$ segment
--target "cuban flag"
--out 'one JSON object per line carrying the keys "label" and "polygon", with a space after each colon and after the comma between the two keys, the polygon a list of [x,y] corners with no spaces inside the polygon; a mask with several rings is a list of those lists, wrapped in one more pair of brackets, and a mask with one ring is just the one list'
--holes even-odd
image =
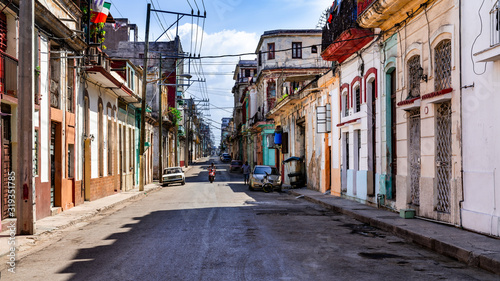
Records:
{"label": "cuban flag", "polygon": [[104,0],[94,0],[92,4],[91,21],[93,23],[105,23],[112,3],[104,2]]}

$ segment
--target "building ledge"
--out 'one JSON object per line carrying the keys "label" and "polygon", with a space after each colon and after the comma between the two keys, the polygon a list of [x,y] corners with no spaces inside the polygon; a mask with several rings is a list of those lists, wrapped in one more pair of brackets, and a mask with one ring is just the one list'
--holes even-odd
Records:
{"label": "building ledge", "polygon": [[440,91],[433,92],[425,95],[420,99],[425,100],[430,100],[430,102],[435,103],[443,102],[444,101],[451,100],[451,94],[453,90],[452,88],[448,88]]}
{"label": "building ledge", "polygon": [[420,108],[421,101],[421,97],[416,97],[414,98],[408,99],[397,103],[397,106],[401,108],[399,109],[407,110],[405,111],[412,110],[418,108]]}
{"label": "building ledge", "polygon": [[474,55],[477,59],[478,62],[486,62],[490,61],[493,62],[499,60],[500,60],[500,44],[496,44],[498,45],[491,46],[491,47],[476,53]]}
{"label": "building ledge", "polygon": [[335,126],[339,127],[343,127],[346,126],[350,124],[356,123],[360,123],[359,122],[361,118],[356,118],[354,119],[340,123]]}

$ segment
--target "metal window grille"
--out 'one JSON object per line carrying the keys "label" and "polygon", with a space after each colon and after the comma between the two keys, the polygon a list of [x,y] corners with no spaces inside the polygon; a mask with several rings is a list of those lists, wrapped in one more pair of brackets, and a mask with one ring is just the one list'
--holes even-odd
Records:
{"label": "metal window grille", "polygon": [[490,12],[490,23],[491,27],[490,28],[491,32],[490,39],[490,46],[494,46],[495,45],[500,44],[500,1],[497,1]]}
{"label": "metal window grille", "polygon": [[451,167],[451,113],[451,102],[446,102],[439,105],[437,109],[437,145],[436,149],[437,181],[437,211],[448,213],[450,212],[450,189]]}
{"label": "metal window grille", "polygon": [[349,113],[348,110],[349,110],[348,107],[348,97],[347,95],[343,95],[342,101],[343,103],[343,111],[344,115],[342,116],[347,117]]}
{"label": "metal window grille", "polygon": [[409,119],[410,130],[409,149],[410,175],[410,197],[412,205],[419,205],[420,194],[419,183],[421,173],[420,164],[420,122],[420,111],[421,110],[417,109],[410,112]]}
{"label": "metal window grille", "polygon": [[359,87],[355,89],[355,106],[356,104],[355,108],[356,112],[359,112],[360,110],[360,104],[361,106],[360,98],[360,89]]}
{"label": "metal window grille", "polygon": [[409,59],[407,63],[408,69],[408,79],[409,83],[408,88],[409,89],[408,94],[409,97],[419,97],[420,95],[420,78],[418,73],[421,66],[420,63],[420,56],[416,55]]}
{"label": "metal window grille", "polygon": [[435,91],[438,91],[452,87],[451,86],[451,40],[447,39],[442,41],[436,46],[435,51],[435,82]]}

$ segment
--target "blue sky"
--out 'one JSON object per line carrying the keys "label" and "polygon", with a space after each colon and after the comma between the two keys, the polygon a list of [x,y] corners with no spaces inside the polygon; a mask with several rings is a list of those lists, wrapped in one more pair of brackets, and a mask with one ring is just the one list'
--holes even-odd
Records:
{"label": "blue sky", "polygon": [[[207,17],[203,26],[203,20],[194,19],[192,23],[190,16],[183,18],[180,23],[179,33],[184,50],[203,56],[213,55],[236,54],[254,52],[261,34],[266,30],[283,29],[306,29],[315,28],[321,13],[333,2],[329,0],[256,0],[252,1],[234,0],[207,0],[203,1],[185,0],[171,1],[153,0],[107,0],[112,3],[111,8],[111,14],[116,18],[129,18],[130,22],[139,25],[139,40],[144,41],[147,3],[153,3],[156,9],[190,14],[192,6],[196,14],[199,6],[201,14],[206,7]],[[220,127],[221,117],[231,117],[233,102],[231,89],[234,85],[231,74],[239,57],[215,59],[201,59],[201,68],[198,64],[191,67],[193,78],[206,78],[205,86],[198,83],[193,84],[186,94],[186,99],[190,96],[201,99],[206,97],[210,98],[210,111],[205,118],[211,122],[216,144],[220,143],[220,131],[213,127]],[[177,16],[168,14],[158,14],[152,13],[149,40],[156,40],[163,30],[175,22]],[[175,34],[175,26],[169,33],[171,39]],[[163,36],[160,41],[169,40],[168,36]],[[241,59],[254,59],[250,55]],[[198,30],[198,40],[194,39]],[[199,49],[201,40],[202,44],[201,52]],[[194,51],[195,43],[198,48]],[[203,33],[203,41],[201,39]]]}

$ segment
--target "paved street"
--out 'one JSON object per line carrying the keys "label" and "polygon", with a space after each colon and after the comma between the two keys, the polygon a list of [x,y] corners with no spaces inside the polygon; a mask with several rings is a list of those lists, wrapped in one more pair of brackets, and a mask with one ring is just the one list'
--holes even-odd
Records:
{"label": "paved street", "polygon": [[191,168],[186,176],[186,186],[172,185],[150,195],[98,220],[67,229],[53,236],[52,244],[18,261],[15,275],[6,271],[1,271],[1,280],[439,280],[498,280],[499,276],[474,268],[467,267],[458,262],[405,242],[401,239],[382,231],[362,224],[346,216],[326,210],[319,206],[283,193],[267,194],[259,191],[251,192],[242,183],[242,174],[227,173],[228,164],[217,163],[218,170],[216,180],[213,184],[209,183],[205,164]]}

